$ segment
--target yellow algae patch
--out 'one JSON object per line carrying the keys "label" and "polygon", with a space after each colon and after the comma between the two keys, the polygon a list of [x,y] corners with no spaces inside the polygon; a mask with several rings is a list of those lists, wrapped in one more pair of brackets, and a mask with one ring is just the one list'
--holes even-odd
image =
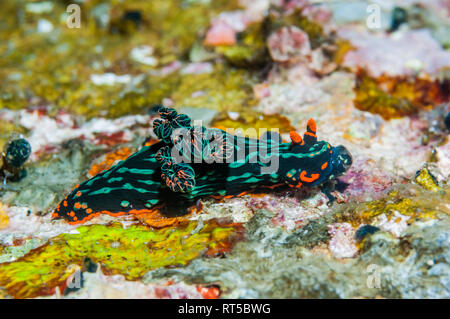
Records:
{"label": "yellow algae patch", "polygon": [[435,105],[446,102],[450,99],[447,91],[448,81],[433,81],[417,78],[413,80],[403,77],[397,77],[381,76],[375,79],[366,74],[365,72],[360,70],[357,74],[355,89],[355,98],[354,102],[356,107],[361,110],[379,114],[385,119],[389,119],[413,114],[420,110],[429,110]]}
{"label": "yellow algae patch", "polygon": [[355,48],[351,43],[350,41],[341,39],[336,40],[336,47],[337,47],[336,51],[333,52],[333,59],[337,64],[341,65],[343,62],[346,54],[350,51],[354,50]]}
{"label": "yellow algae patch", "polygon": [[295,129],[287,118],[281,115],[276,114],[274,115],[265,115],[260,113],[248,111],[244,111],[236,114],[238,118],[233,119],[226,113],[222,113],[213,121],[212,126],[229,132],[233,134],[237,134],[240,132],[235,132],[236,129],[240,129],[244,130],[243,135],[253,138],[259,138],[264,132],[273,128],[278,128],[280,134],[289,132]]}
{"label": "yellow algae patch", "polygon": [[125,228],[119,223],[108,225],[98,225],[82,226],[77,228],[78,234],[62,234],[52,239],[46,244],[29,252],[29,253],[13,262],[4,263],[0,265],[0,286],[4,287],[10,295],[16,298],[30,298],[42,295],[54,294],[56,287],[64,289],[66,285],[66,281],[73,272],[68,270],[83,266],[84,259],[88,258],[95,263],[99,263],[106,274],[123,274],[127,280],[137,280],[150,270],[161,267],[186,265],[193,259],[203,255],[213,256],[230,250],[234,242],[242,237],[242,225],[233,223],[223,223],[217,220],[211,220],[200,226],[197,221],[192,221],[175,228],[166,228],[156,230],[144,225],[135,225]]}
{"label": "yellow algae patch", "polygon": [[224,55],[228,62],[237,67],[243,67],[262,66],[269,62],[269,54],[266,46],[264,24],[262,23],[253,23],[239,36],[237,45],[227,46],[220,46],[216,47],[215,51]]}
{"label": "yellow algae patch", "polygon": [[435,192],[439,191],[441,189],[434,178],[431,174],[427,168],[423,168],[423,169],[419,171],[415,178],[415,182],[423,187],[427,190]]}
{"label": "yellow algae patch", "polygon": [[145,88],[142,93],[133,91],[123,94],[115,101],[114,106],[108,110],[108,116],[115,117],[135,112],[142,112],[149,106],[162,103],[165,98],[171,99],[175,105],[182,105],[190,107],[206,107],[221,111],[239,111],[251,106],[257,105],[257,101],[253,97],[253,85],[259,82],[257,77],[242,69],[238,69],[222,64],[216,64],[211,72],[182,74],[179,70],[163,75],[157,75],[145,77],[140,85]]}
{"label": "yellow algae patch", "polygon": [[6,228],[9,222],[9,219],[5,211],[2,203],[0,201],[0,229]]}
{"label": "yellow algae patch", "polygon": [[[137,0],[135,1],[84,1],[81,5],[82,19],[80,28],[68,28],[61,16],[66,14],[67,3],[52,1],[52,10],[42,14],[36,14],[24,9],[24,1],[11,1],[2,3],[4,28],[0,29],[0,52],[4,58],[0,60],[0,81],[2,88],[0,99],[0,108],[22,109],[29,106],[52,105],[54,110],[65,110],[90,117],[101,115],[118,116],[140,112],[147,106],[161,101],[154,102],[153,96],[144,94],[153,88],[137,84],[128,86],[127,80],[139,75],[154,77],[146,73],[156,68],[152,63],[147,64],[135,58],[135,49],[149,48],[157,66],[163,66],[176,60],[184,60],[192,46],[209,27],[211,19],[224,10],[232,10],[238,8],[238,0],[196,1],[174,0]],[[123,81],[98,85],[92,78],[103,74],[110,74],[114,80],[117,76],[121,76]],[[49,32],[36,32],[36,27],[44,18],[51,27]],[[24,14],[17,18],[18,10]]]}
{"label": "yellow algae patch", "polygon": [[437,206],[436,202],[446,201],[448,197],[448,192],[432,193],[425,191],[422,194],[420,189],[414,188],[414,194],[407,195],[398,190],[390,192],[386,197],[378,200],[345,208],[336,214],[337,221],[351,223],[355,228],[362,224],[371,224],[375,217],[384,214],[389,221],[392,218],[397,218],[398,214],[411,217],[407,223],[409,224],[418,219],[437,219],[440,213],[450,213],[443,207]]}
{"label": "yellow algae patch", "polygon": [[253,84],[257,84],[257,78],[246,72],[241,69],[234,69],[221,64],[217,64],[211,73],[178,75],[179,79],[168,96],[174,101],[175,105],[184,105],[192,107],[205,107],[221,111],[239,111],[245,109],[246,107],[256,105],[256,101],[253,98]]}
{"label": "yellow algae patch", "polygon": [[[2,120],[0,120],[0,153],[2,152],[5,146],[8,142],[10,139],[11,135],[15,133],[19,134],[23,134],[26,133],[26,129],[22,127],[6,121]],[[1,163],[0,161],[0,165],[1,167]]]}

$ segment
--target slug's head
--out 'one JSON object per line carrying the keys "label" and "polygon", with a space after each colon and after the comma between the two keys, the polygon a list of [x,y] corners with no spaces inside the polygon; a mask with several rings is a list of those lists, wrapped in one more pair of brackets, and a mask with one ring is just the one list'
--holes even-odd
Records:
{"label": "slug's head", "polygon": [[330,160],[332,169],[331,172],[329,179],[333,179],[342,175],[347,171],[352,164],[353,161],[350,153],[344,146],[340,145],[339,146],[333,147],[332,146],[332,151],[331,158]]}
{"label": "slug's head", "polygon": [[314,120],[310,119],[307,124],[307,129],[303,136],[293,131],[290,135],[292,142],[287,153],[283,155],[286,159],[283,165],[284,169],[283,174],[285,182],[291,186],[298,188],[304,185],[314,186],[333,179],[345,173],[352,163],[352,158],[347,149],[343,146],[332,147],[327,141],[318,141],[316,134],[316,124]]}

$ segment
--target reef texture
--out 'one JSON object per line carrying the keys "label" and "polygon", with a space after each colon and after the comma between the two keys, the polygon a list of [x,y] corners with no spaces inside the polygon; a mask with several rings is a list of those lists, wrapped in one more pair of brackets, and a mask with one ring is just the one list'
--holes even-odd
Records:
{"label": "reef texture", "polygon": [[[5,149],[18,136],[27,140],[32,150],[23,168],[27,173],[18,180],[10,180],[0,173],[0,298],[450,298],[450,146],[448,121],[450,94],[450,1],[382,1],[375,9],[380,11],[379,21],[366,10],[372,1],[343,2],[323,1],[320,5],[304,0],[262,0],[204,1],[189,0],[126,1],[100,0],[80,2],[80,28],[68,28],[65,1],[5,1],[0,18],[0,168],[5,166]],[[347,147],[353,157],[353,164],[332,192],[334,202],[319,188],[268,190],[231,198],[202,198],[185,215],[165,216],[157,210],[144,215],[98,216],[79,226],[51,219],[51,212],[75,186],[113,166],[142,147],[158,141],[152,130],[158,104],[172,107],[209,127],[234,130],[234,134],[259,137],[267,130],[276,129],[287,142],[291,130],[303,131],[308,118],[315,118],[319,139]]]}

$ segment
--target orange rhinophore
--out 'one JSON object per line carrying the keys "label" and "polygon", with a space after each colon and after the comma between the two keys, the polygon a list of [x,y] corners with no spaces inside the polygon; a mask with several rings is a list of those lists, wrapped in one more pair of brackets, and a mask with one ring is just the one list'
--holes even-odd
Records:
{"label": "orange rhinophore", "polygon": [[297,144],[303,144],[303,140],[301,136],[295,131],[291,131],[290,134],[290,136],[292,143]]}
{"label": "orange rhinophore", "polygon": [[313,133],[316,133],[317,131],[317,127],[315,122],[313,118],[310,118],[307,123],[307,130]]}
{"label": "orange rhinophore", "polygon": [[305,143],[309,145],[313,144],[317,142],[317,134],[316,136],[317,127],[315,122],[314,119],[310,118],[307,123],[307,130],[304,134],[304,139]]}

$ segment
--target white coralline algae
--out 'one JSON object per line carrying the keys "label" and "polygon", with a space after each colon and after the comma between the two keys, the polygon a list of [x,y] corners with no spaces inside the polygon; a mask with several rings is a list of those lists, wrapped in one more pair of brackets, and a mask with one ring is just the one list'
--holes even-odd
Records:
{"label": "white coralline algae", "polygon": [[202,296],[195,285],[188,285],[182,282],[176,283],[145,284],[138,281],[128,281],[121,275],[105,276],[100,270],[99,266],[96,273],[83,273],[85,283],[83,288],[67,296],[59,296],[55,295],[49,298],[59,297],[72,299],[73,298],[83,298],[119,299],[129,299],[131,298],[142,299],[202,299]]}
{"label": "white coralline algae", "polygon": [[375,225],[381,229],[382,230],[391,232],[394,236],[399,237],[408,227],[408,220],[412,217],[403,215],[396,211],[394,211],[394,214],[388,219],[386,215],[384,214],[377,216],[377,220]]}
{"label": "white coralline algae", "polygon": [[151,66],[155,66],[158,64],[158,60],[154,57],[152,56],[153,52],[153,48],[149,46],[141,46],[133,48],[130,54],[130,58],[135,61],[144,64]]}
{"label": "white coralline algae", "polygon": [[50,222],[51,218],[50,213],[44,216],[40,216],[33,212],[27,207],[12,206],[2,205],[9,219],[8,225],[4,228],[0,230],[0,243],[7,245],[13,245],[16,240],[24,240],[37,235],[41,240],[47,240],[62,233],[68,233],[75,230],[76,227],[63,222],[53,223]]}
{"label": "white coralline algae", "polygon": [[106,73],[102,74],[92,74],[90,78],[92,82],[96,85],[105,85],[110,86],[118,84],[127,84],[131,82],[132,78],[131,76],[126,74],[124,75],[117,75],[113,73]]}
{"label": "white coralline algae", "polygon": [[38,111],[21,110],[17,112],[6,110],[0,111],[0,119],[8,121],[13,121],[16,116],[19,118],[19,124],[31,131],[26,137],[30,144],[33,152],[30,159],[35,160],[43,148],[50,146],[57,146],[66,141],[76,138],[83,138],[95,143],[95,134],[103,133],[104,134],[113,134],[117,132],[124,132],[122,139],[131,141],[132,135],[129,129],[133,126],[147,124],[150,122],[150,116],[146,115],[134,115],[126,116],[114,119],[96,118],[77,126],[74,116],[66,113],[61,113],[54,117],[44,115]]}

